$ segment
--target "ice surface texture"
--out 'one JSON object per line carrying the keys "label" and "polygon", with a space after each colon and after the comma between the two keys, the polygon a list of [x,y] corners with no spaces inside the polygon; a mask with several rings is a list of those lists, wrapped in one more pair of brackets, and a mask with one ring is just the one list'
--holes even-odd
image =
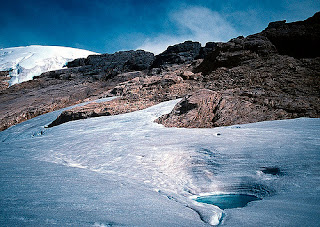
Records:
{"label": "ice surface texture", "polygon": [[35,76],[37,76],[44,72],[61,69],[68,62],[73,60],[77,58],[83,58],[96,53],[90,51],[79,49],[67,47],[53,46],[45,46],[31,45],[33,46],[20,47],[16,47],[10,48],[0,49],[0,71],[10,71],[10,78],[9,84],[11,85],[25,81],[30,80]]}
{"label": "ice surface texture", "polygon": [[[219,223],[223,217],[221,224],[227,226],[317,226],[320,221],[320,187],[319,183],[320,173],[320,119],[303,118],[291,120],[275,121],[209,129],[166,128],[152,121],[158,117],[171,111],[177,100],[168,102],[140,111],[116,116],[102,117],[70,122],[51,128],[45,128],[58,113],[49,113],[12,127],[0,133],[0,214],[0,226],[21,225],[59,225],[88,226],[92,225],[169,226],[205,226]],[[198,196],[224,193],[253,195],[263,199],[241,208],[222,210],[215,206],[196,202],[192,198]],[[268,167],[280,168],[281,174],[271,174],[261,171]]]}

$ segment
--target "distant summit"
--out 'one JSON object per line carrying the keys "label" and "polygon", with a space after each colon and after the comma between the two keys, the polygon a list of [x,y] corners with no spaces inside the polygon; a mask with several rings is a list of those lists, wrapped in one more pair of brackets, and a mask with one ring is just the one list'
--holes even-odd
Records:
{"label": "distant summit", "polygon": [[9,83],[10,86],[19,83],[33,79],[34,76],[37,76],[44,72],[61,69],[65,66],[67,62],[74,60],[74,59],[88,57],[86,56],[91,55],[98,54],[93,52],[85,50],[67,47],[55,46],[47,46],[31,45],[33,46],[20,47],[6,48],[0,50],[0,71],[9,71],[10,80]]}

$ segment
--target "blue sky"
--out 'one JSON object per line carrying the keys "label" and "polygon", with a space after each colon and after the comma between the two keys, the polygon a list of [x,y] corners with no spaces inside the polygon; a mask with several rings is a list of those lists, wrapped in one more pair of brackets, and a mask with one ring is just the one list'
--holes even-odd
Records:
{"label": "blue sky", "polygon": [[0,29],[0,48],[31,45],[56,45],[80,48],[102,53],[112,53],[119,50],[144,49],[157,53],[163,51],[167,46],[188,40],[200,41],[203,45],[209,41],[226,41],[236,36],[253,34],[261,31],[272,21],[285,19],[290,22],[298,20],[304,20],[320,10],[320,1],[310,0],[267,0],[263,1],[253,0],[172,0],[159,0],[155,1],[131,0],[47,0],[1,0]]}

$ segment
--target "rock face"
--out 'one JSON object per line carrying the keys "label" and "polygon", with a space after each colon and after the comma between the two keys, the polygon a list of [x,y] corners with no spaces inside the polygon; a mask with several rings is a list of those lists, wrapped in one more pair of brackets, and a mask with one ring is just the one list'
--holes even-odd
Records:
{"label": "rock face", "polygon": [[96,99],[103,95],[104,91],[108,85],[104,83],[99,82],[58,80],[58,79],[46,77],[42,77],[35,80],[29,81],[14,85],[0,92],[0,130],[4,130],[9,127],[42,114],[92,99]]}
{"label": "rock face", "polygon": [[187,72],[187,66],[184,67],[181,65],[174,67],[170,67],[164,70],[159,74],[154,74],[137,77],[129,81],[119,84],[109,91],[110,95],[121,96],[127,99],[132,101],[142,99],[151,101],[155,101],[157,103],[174,99],[182,97],[197,88],[197,84],[191,82],[185,82],[181,76],[181,72]]}
{"label": "rock face", "polygon": [[320,57],[320,11],[312,17],[304,21],[295,22],[291,23],[285,23],[285,21],[272,22],[262,33],[264,35],[268,38],[277,49],[280,54],[284,55],[288,55],[297,58],[307,58]]}
{"label": "rock face", "polygon": [[155,121],[169,127],[173,125],[176,127],[193,127],[198,128],[213,127],[215,120],[218,116],[217,110],[219,109],[222,99],[221,95],[219,93],[206,89],[201,89],[193,93],[184,97],[174,108],[171,113],[160,117]]}
{"label": "rock face", "polygon": [[213,42],[210,42],[206,43],[205,47],[201,47],[199,54],[199,55],[196,56],[195,59],[202,59],[204,58],[216,50],[217,46],[217,43]]}
{"label": "rock face", "polygon": [[269,120],[274,120],[301,117],[320,117],[320,60],[319,55],[320,33],[319,12],[312,17],[304,21],[286,24],[284,21],[271,23],[263,32],[245,37],[240,37],[233,39],[226,43],[217,43],[213,51],[205,57],[201,64],[194,68],[193,72],[200,73],[199,82],[205,88],[210,90],[201,90],[186,96],[174,109],[170,114],[161,117],[156,121],[170,127],[212,127],[246,123]]}
{"label": "rock face", "polygon": [[169,46],[166,51],[156,56],[151,68],[158,68],[162,65],[169,64],[176,64],[189,63],[193,61],[197,56],[199,56],[201,48],[201,44],[198,42],[186,41],[183,43],[177,44],[173,46]]}
{"label": "rock face", "polygon": [[267,56],[276,53],[276,49],[275,47],[268,38],[260,34],[254,34],[256,35],[251,35],[245,38],[241,36],[233,39],[226,43],[216,43],[214,50],[207,55],[204,60],[199,66],[194,69],[194,72],[201,72],[205,74],[208,74],[217,69],[221,67],[232,68],[238,66],[244,62],[253,59],[257,58],[259,56]]}
{"label": "rock face", "polygon": [[119,73],[127,71],[138,71],[148,69],[154,60],[154,55],[155,54],[141,50],[134,51],[132,50],[130,51],[123,51],[117,52],[113,54],[91,55],[85,59],[77,59],[67,64],[67,67],[89,66],[93,67],[97,69],[101,69],[106,72]]}
{"label": "rock face", "polygon": [[255,58],[241,60],[237,66],[222,67],[218,67],[209,74],[201,74],[198,80],[203,87],[211,91],[206,90],[199,93],[190,94],[183,99],[171,113],[160,118],[157,122],[161,123],[168,127],[213,127],[247,123],[269,120],[275,120],[302,117],[320,117],[320,97],[319,93],[320,89],[320,58],[299,59],[274,53],[266,56],[257,54]]}
{"label": "rock face", "polygon": [[207,128],[255,122],[259,121],[274,120],[286,118],[292,118],[292,113],[289,112],[283,109],[276,109],[270,108],[266,105],[258,104],[244,97],[239,96],[239,90],[232,89],[221,92],[216,92],[205,88],[183,98],[175,107],[172,112],[157,119],[156,122],[164,125],[168,127]]}
{"label": "rock face", "polygon": [[157,103],[153,101],[143,100],[133,100],[133,101],[123,98],[118,98],[109,102],[99,103],[94,102],[81,107],[77,107],[70,110],[66,110],[59,115],[58,118],[48,125],[49,128],[65,123],[70,121],[95,117],[114,115],[126,113],[135,111],[147,108],[157,104]]}
{"label": "rock face", "polygon": [[281,55],[287,55],[296,58],[311,58],[320,57],[320,11],[312,17],[304,21],[289,23],[285,23],[285,21],[273,22],[263,31],[257,34],[251,35],[245,38],[243,36],[233,39],[226,43],[217,43],[213,51],[206,57],[205,57],[203,62],[199,67],[195,69],[195,72],[201,72],[207,74],[215,70],[220,67],[232,68],[244,63],[248,60],[254,59],[258,56],[263,57],[269,56],[277,53]]}

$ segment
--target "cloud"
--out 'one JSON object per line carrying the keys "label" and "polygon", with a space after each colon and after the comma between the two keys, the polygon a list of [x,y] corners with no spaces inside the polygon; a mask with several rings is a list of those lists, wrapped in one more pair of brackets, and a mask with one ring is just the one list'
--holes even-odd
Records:
{"label": "cloud", "polygon": [[189,30],[191,36],[197,40],[201,42],[214,41],[226,41],[236,34],[235,30],[225,18],[217,12],[211,10],[207,8],[199,7],[195,7],[187,9],[182,11],[174,13],[172,17],[179,27],[185,28]]}
{"label": "cloud", "polygon": [[155,54],[158,54],[166,50],[169,45],[172,45],[183,42],[188,39],[181,36],[172,36],[164,34],[161,34],[157,36],[152,38],[147,38],[142,42],[144,43],[135,49],[140,49],[152,52]]}
{"label": "cloud", "polygon": [[169,16],[170,20],[176,28],[175,34],[158,34],[157,36],[150,38],[146,38],[143,42],[137,49],[142,49],[147,50],[153,52],[157,54],[165,50],[167,46],[179,43],[188,40],[198,41],[202,43],[202,45],[209,41],[227,41],[232,38],[238,35],[238,33],[228,21],[219,13],[203,7],[189,7],[189,8],[176,11],[172,12]]}

